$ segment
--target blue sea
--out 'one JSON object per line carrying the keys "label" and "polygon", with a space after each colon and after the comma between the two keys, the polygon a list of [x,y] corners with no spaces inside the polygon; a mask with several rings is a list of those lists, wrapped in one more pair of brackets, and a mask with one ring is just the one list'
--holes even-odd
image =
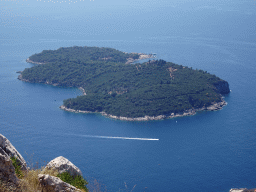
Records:
{"label": "blue sea", "polygon": [[[101,191],[168,192],[188,191],[193,192],[228,192],[230,188],[256,188],[256,86],[256,9],[255,1],[239,0],[171,0],[139,0],[82,0],[78,1],[34,0],[0,0],[0,133],[6,136],[23,156],[30,166],[42,166],[56,157],[63,156],[67,158],[80,168],[84,176],[89,182],[91,191],[99,187]],[[86,46],[109,47],[126,52],[156,53],[158,59],[162,59],[186,66],[207,71],[229,82],[231,93],[224,96],[228,104],[222,110],[213,112],[200,112],[193,116],[158,121],[130,122],[110,119],[97,114],[80,114],[63,111],[59,109],[64,99],[75,97],[82,94],[79,89],[21,82],[16,72],[34,66],[24,61],[31,55],[46,50],[70,46]]]}

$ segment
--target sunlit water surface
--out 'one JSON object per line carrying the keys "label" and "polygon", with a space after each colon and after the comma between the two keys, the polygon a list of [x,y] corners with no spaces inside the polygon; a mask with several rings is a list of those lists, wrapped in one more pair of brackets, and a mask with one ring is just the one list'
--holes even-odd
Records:
{"label": "sunlit water surface", "polygon": [[[43,165],[58,156],[66,157],[81,169],[84,175],[91,183],[95,179],[109,191],[131,190],[136,191],[188,191],[192,192],[205,191],[226,192],[233,187],[243,187],[252,188],[256,186],[255,178],[256,166],[256,121],[255,110],[256,102],[255,75],[256,71],[255,8],[252,1],[172,1],[112,1],[75,1],[71,3],[63,1],[0,1],[1,12],[0,51],[0,133],[6,136],[24,157],[28,163]],[[82,94],[80,90],[74,88],[56,87],[47,85],[26,83],[18,80],[16,71],[21,71],[34,65],[25,62],[26,58],[45,49],[73,46],[90,46],[109,47],[128,52],[156,53],[158,58],[191,67],[205,70],[229,82],[231,93],[224,98],[229,104],[222,110],[214,112],[201,112],[194,116],[159,121],[139,122],[129,122],[110,119],[97,114],[78,114],[66,112],[58,109],[64,99],[75,97]]]}

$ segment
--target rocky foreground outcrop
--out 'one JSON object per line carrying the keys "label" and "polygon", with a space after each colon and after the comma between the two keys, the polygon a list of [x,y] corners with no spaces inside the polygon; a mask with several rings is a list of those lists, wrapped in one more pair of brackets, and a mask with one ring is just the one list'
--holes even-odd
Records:
{"label": "rocky foreground outcrop", "polygon": [[45,169],[55,169],[60,173],[67,172],[71,173],[69,174],[75,176],[79,175],[82,176],[82,174],[81,170],[77,167],[71,162],[67,159],[61,156],[60,156],[56,158],[51,161],[46,165]]}
{"label": "rocky foreground outcrop", "polygon": [[26,164],[24,160],[20,154],[18,152],[11,144],[9,140],[7,138],[0,134],[0,192],[14,191],[18,191],[15,189],[17,189],[19,182],[19,180],[16,175],[14,165],[13,167],[12,160],[11,161],[10,157],[19,157],[19,163],[24,165],[23,168],[26,169]]}
{"label": "rocky foreground outcrop", "polygon": [[[19,187],[19,182],[24,179],[19,180],[15,173],[15,168],[12,162],[11,157],[15,157],[20,166],[23,171],[28,172],[27,166],[25,161],[20,154],[10,142],[7,138],[0,134],[0,192],[15,191],[23,191]],[[82,192],[75,187],[63,181],[59,178],[45,174],[38,174],[38,182],[42,189],[42,192]],[[61,156],[56,158],[48,163],[45,169],[54,169],[58,171],[58,173],[69,172],[73,177],[78,175],[82,176],[82,171],[67,159]]]}
{"label": "rocky foreground outcrop", "polygon": [[42,192],[57,192],[55,191],[62,192],[80,192],[82,191],[73,186],[67,183],[62,181],[60,178],[48,175],[43,174],[39,174],[38,176],[39,182],[42,188]]}
{"label": "rocky foreground outcrop", "polygon": [[[60,178],[44,174],[39,174],[38,177],[40,185],[43,188],[42,192],[49,192],[53,191],[66,192],[66,191],[71,192],[78,192],[82,191],[73,186],[67,183],[62,181]],[[48,169],[57,170],[57,172],[61,174],[61,173],[68,172],[70,175],[75,176],[79,175],[82,176],[82,171],[71,162],[67,159],[65,157],[59,156],[51,161],[46,165],[45,170]]]}
{"label": "rocky foreground outcrop", "polygon": [[27,166],[25,161],[23,157],[21,155],[16,149],[10,142],[6,137],[0,134],[0,151],[2,148],[2,150],[1,154],[5,156],[8,156],[9,158],[14,157],[16,158],[18,162],[21,167],[22,170],[27,170]]}
{"label": "rocky foreground outcrop", "polygon": [[15,169],[10,158],[6,155],[4,154],[3,156],[3,151],[1,147],[0,150],[0,180],[5,182],[9,182],[17,185],[18,183],[18,179],[15,173]]}

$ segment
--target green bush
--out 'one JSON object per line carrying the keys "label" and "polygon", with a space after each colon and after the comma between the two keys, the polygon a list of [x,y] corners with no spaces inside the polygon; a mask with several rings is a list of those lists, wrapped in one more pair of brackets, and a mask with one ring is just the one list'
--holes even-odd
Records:
{"label": "green bush", "polygon": [[75,176],[69,175],[71,174],[67,172],[63,172],[63,173],[57,175],[57,177],[58,177],[63,181],[70,184],[71,185],[76,187],[77,188],[85,190],[87,192],[88,190],[86,186],[88,183],[83,177],[79,175]]}
{"label": "green bush", "polygon": [[15,169],[16,176],[20,179],[24,177],[24,175],[21,169],[21,165],[20,167],[19,162],[16,157],[12,157],[10,158],[12,161],[12,163]]}

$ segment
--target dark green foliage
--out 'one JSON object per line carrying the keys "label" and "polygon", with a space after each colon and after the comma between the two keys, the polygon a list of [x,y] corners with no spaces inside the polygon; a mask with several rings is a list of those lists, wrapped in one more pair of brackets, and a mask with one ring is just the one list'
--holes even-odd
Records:
{"label": "dark green foliage", "polygon": [[68,172],[64,172],[62,173],[57,175],[57,177],[58,177],[63,181],[70,184],[70,185],[74,186],[79,189],[85,189],[83,190],[88,191],[87,187],[85,186],[88,184],[86,180],[85,181],[83,177],[79,175],[75,176],[70,175]]}
{"label": "dark green foliage", "polygon": [[19,165],[19,162],[16,157],[12,156],[14,157],[9,158],[12,160],[12,163],[15,169],[15,173],[18,178],[22,179],[24,176],[24,175],[21,169],[21,165]]}
{"label": "dark green foliage", "polygon": [[86,61],[93,61],[114,62],[121,62],[125,63],[127,58],[139,59],[139,55],[137,54],[130,53],[126,53],[110,48],[88,47],[83,47],[73,46],[75,47],[64,48],[60,48],[56,50],[45,50],[41,53],[30,56],[29,59],[33,61],[48,63],[51,62],[73,62],[80,63]]}
{"label": "dark green foliage", "polygon": [[[139,55],[133,54],[128,54],[109,48],[83,47],[73,47],[71,48],[61,48],[55,51],[43,51],[42,53],[31,56],[30,59],[37,62],[49,62],[46,64],[37,66],[24,70],[22,73],[23,78],[35,83],[42,82],[40,83],[56,84],[61,86],[78,87],[83,87],[88,95],[84,96],[78,96],[77,98],[64,100],[64,105],[69,108],[80,110],[96,112],[104,112],[117,116],[134,117],[166,115],[173,113],[181,113],[188,109],[197,108],[208,106],[213,102],[220,102],[221,96],[217,91],[215,85],[224,81],[217,77],[202,70],[197,70],[161,60],[153,61],[141,64],[124,64],[127,58],[132,56],[136,57]],[[98,58],[111,57],[107,60],[102,60]]]}

